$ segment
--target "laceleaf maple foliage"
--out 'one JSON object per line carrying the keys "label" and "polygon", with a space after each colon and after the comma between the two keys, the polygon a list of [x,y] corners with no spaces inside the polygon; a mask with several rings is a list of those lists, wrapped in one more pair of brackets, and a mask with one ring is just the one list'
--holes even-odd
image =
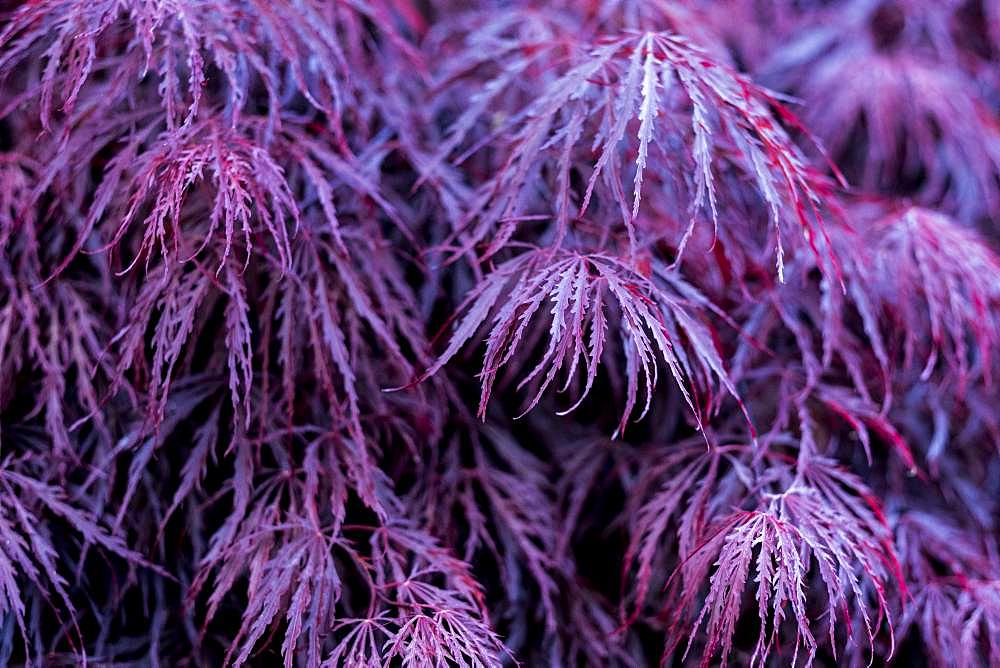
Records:
{"label": "laceleaf maple foliage", "polygon": [[845,5],[814,13],[798,31],[798,37],[773,53],[760,67],[761,75],[769,84],[788,89],[804,101],[806,124],[840,160],[847,173],[868,190],[891,189],[895,184],[903,194],[953,215],[967,224],[979,224],[995,218],[997,211],[996,184],[1000,171],[1000,128],[990,101],[995,101],[996,80],[988,72],[999,47],[989,14],[996,11],[994,2],[929,2],[903,1],[836,3]]}
{"label": "laceleaf maple foliage", "polygon": [[448,0],[239,0],[29,0],[0,6],[0,665],[405,666],[878,665],[996,665],[1000,659],[1000,419],[996,415],[1000,307],[999,8],[986,0],[455,2]]}

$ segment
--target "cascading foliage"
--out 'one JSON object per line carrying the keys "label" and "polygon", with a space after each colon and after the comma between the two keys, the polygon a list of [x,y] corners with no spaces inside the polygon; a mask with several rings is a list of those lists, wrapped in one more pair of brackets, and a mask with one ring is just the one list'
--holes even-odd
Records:
{"label": "cascading foliage", "polygon": [[991,0],[574,0],[28,0],[0,3],[0,665],[412,667],[719,665],[1000,665],[1000,4]]}

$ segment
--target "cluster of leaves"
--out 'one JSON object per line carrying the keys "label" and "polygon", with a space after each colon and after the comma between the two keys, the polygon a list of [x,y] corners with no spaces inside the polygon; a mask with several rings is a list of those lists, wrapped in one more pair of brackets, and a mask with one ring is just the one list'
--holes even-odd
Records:
{"label": "cluster of leaves", "polygon": [[396,666],[820,664],[830,662],[980,666],[1000,663],[1000,424],[995,412],[1000,341],[1000,8],[985,0],[731,0],[459,1],[447,0],[36,0],[0,4],[0,664]]}
{"label": "cluster of leaves", "polygon": [[919,0],[844,3],[827,11],[836,12],[836,20],[823,10],[812,14],[799,29],[799,37],[771,54],[759,67],[763,80],[791,91],[804,101],[806,125],[822,139],[857,184],[870,191],[895,192],[952,215],[965,224],[988,226],[1000,211],[996,182],[1000,175],[1000,130],[994,105],[998,83],[990,65],[1000,52],[995,22],[995,2],[926,2]]}

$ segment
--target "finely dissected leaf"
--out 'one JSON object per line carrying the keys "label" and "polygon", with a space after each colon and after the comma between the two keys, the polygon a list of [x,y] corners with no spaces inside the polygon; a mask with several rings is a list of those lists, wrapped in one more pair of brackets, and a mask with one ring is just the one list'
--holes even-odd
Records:
{"label": "finely dissected leaf", "polygon": [[[924,381],[934,372],[940,358],[948,371],[956,373],[963,385],[971,375],[982,375],[988,384],[996,364],[994,352],[1000,342],[1000,319],[996,316],[1000,298],[1000,257],[974,234],[959,227],[947,217],[922,209],[910,209],[898,215],[891,215],[875,223],[876,244],[873,250],[873,261],[864,275],[881,303],[895,314],[904,330],[903,342],[905,361],[921,368]],[[914,358],[918,355],[926,355],[925,359]]]}
{"label": "finely dissected leaf", "polygon": [[[693,233],[696,218],[706,210],[714,225],[719,224],[715,179],[716,144],[723,139],[731,149],[731,156],[752,179],[770,211],[775,234],[779,276],[783,270],[782,219],[789,210],[817,255],[816,238],[826,234],[819,212],[826,188],[805,163],[804,158],[767,109],[778,100],[683,38],[674,34],[649,32],[639,35],[627,35],[597,44],[571,69],[547,85],[542,95],[501,127],[499,133],[510,145],[498,170],[463,221],[471,226],[457,231],[465,249],[496,233],[485,254],[492,255],[507,242],[513,232],[511,225],[524,211],[527,184],[546,162],[546,153],[559,147],[564,157],[577,137],[589,140],[601,154],[591,169],[578,215],[585,216],[601,183],[601,198],[607,197],[622,218],[634,253],[638,244],[635,225],[650,145],[656,138],[666,146],[675,141],[672,124],[657,122],[656,115],[673,116],[681,110],[690,112],[694,192],[687,204],[693,217],[678,245],[681,252]],[[638,142],[633,204],[626,203],[620,176],[622,170],[620,145],[625,139],[628,125],[639,118]],[[453,130],[445,151],[451,150],[471,125],[467,120]],[[569,181],[559,177],[553,199],[562,203],[568,199]],[[658,175],[658,190],[673,176]],[[585,134],[580,135],[580,125],[586,118]]]}
{"label": "finely dissected leaf", "polygon": [[[691,638],[704,625],[707,641],[702,663],[706,666],[718,652],[724,664],[732,648],[732,640],[742,607],[743,592],[752,571],[758,584],[756,594],[761,629],[751,661],[765,664],[786,616],[795,622],[795,633],[791,663],[795,666],[800,649],[805,653],[804,665],[812,665],[819,644],[811,629],[812,622],[807,611],[808,574],[814,570],[824,585],[831,644],[835,642],[833,622],[841,608],[853,604],[863,619],[868,642],[874,652],[874,635],[888,610],[885,592],[888,575],[885,568],[886,549],[878,536],[855,515],[827,506],[818,491],[805,487],[790,490],[777,497],[761,510],[740,513],[721,537],[713,539],[702,548],[711,550],[717,557],[704,606],[694,625]],[[873,619],[868,611],[869,601],[867,586],[874,587],[877,617]]]}
{"label": "finely dissected leaf", "polygon": [[[188,259],[201,253],[218,234],[223,242],[219,273],[240,239],[245,249],[244,267],[249,264],[256,224],[273,239],[275,248],[283,265],[289,262],[289,221],[297,225],[299,211],[281,168],[264,149],[234,131],[209,124],[173,130],[157,139],[158,149],[142,152],[136,165],[135,157],[125,153],[121,158],[127,161],[130,174],[123,190],[121,220],[108,245],[118,245],[132,226],[142,219],[143,230],[138,253],[128,264],[129,269],[145,256],[147,269],[150,255],[157,251],[166,258]],[[203,181],[210,183],[209,213],[201,240],[189,244],[183,235],[181,221],[186,199]],[[77,247],[82,247],[89,229],[105,214],[103,202],[91,211]],[[123,171],[113,166],[101,187],[111,191],[118,190]]]}
{"label": "finely dissected leaf", "polygon": [[[589,393],[605,353],[605,331],[609,322],[604,306],[605,302],[617,304],[613,322],[620,328],[623,351],[627,362],[627,400],[616,434],[622,432],[636,405],[640,379],[645,383],[644,415],[649,409],[658,374],[658,357],[667,366],[687,405],[700,425],[702,408],[696,406],[688,386],[711,393],[716,382],[739,400],[715,351],[693,313],[699,305],[660,288],[630,270],[625,263],[608,256],[565,253],[556,255],[534,250],[498,266],[466,299],[465,311],[447,348],[423,375],[421,380],[439,371],[493,315],[480,377],[483,383],[478,415],[483,418],[499,372],[505,365],[526,365],[518,354],[526,331],[536,315],[542,315],[544,303],[548,318],[547,344],[539,359],[518,383],[518,389],[534,381],[534,393],[523,413],[532,410],[561,371],[566,374],[565,389],[574,381],[577,369],[582,367],[586,385],[568,413],[580,405]],[[505,294],[505,302],[497,306],[498,299]]]}

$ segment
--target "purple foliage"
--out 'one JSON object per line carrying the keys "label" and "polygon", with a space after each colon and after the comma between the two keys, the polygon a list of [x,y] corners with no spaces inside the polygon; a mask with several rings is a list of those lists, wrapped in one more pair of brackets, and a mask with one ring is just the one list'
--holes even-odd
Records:
{"label": "purple foliage", "polygon": [[28,0],[0,3],[0,665],[415,667],[718,665],[1000,665],[1000,125],[1000,4],[989,0],[513,0]]}

